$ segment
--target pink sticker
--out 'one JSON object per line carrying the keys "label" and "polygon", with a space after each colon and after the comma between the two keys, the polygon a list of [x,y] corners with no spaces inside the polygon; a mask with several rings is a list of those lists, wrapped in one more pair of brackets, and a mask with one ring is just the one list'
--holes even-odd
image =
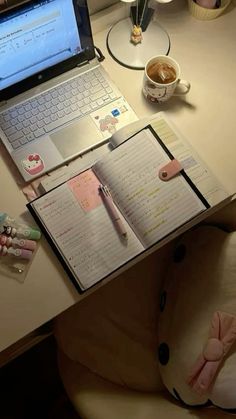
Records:
{"label": "pink sticker", "polygon": [[107,131],[111,133],[114,133],[116,131],[116,127],[114,126],[118,123],[118,119],[113,116],[109,115],[108,115],[104,117],[106,118],[100,119],[99,123],[100,125],[100,129],[102,132]]}
{"label": "pink sticker", "polygon": [[89,212],[97,207],[102,204],[102,200],[100,196],[99,191],[100,182],[92,171],[93,170],[89,169],[67,182],[68,185],[82,208],[85,212]]}
{"label": "pink sticker", "polygon": [[45,167],[44,164],[43,160],[39,154],[35,153],[33,154],[29,154],[24,161],[23,159],[22,162],[22,166],[25,171],[29,174],[33,176],[41,172],[44,168]]}

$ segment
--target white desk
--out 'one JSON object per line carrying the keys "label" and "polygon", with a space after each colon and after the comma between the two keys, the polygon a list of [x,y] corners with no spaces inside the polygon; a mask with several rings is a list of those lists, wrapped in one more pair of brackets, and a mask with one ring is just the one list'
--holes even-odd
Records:
{"label": "white desk", "polygon": [[[236,91],[236,57],[235,50],[236,28],[235,24],[236,16],[236,9],[233,3],[226,13],[216,20],[205,22],[195,20],[189,13],[187,7],[187,2],[179,0],[159,8],[159,21],[168,30],[171,40],[171,48],[170,53],[180,64],[182,71],[182,77],[189,80],[192,86],[191,91],[185,99],[173,99],[163,105],[151,105],[142,97],[141,90],[143,72],[126,69],[115,62],[109,55],[106,49],[106,38],[107,30],[95,34],[95,44],[102,49],[106,57],[103,65],[111,75],[113,79],[140,117],[162,110],[166,111],[176,125],[210,167],[218,176],[230,193],[234,193],[236,189],[236,179],[235,160],[236,152],[235,127],[236,109],[235,105]],[[14,280],[0,276],[0,352],[4,349],[57,315],[72,305],[81,298],[67,277],[48,244],[43,239],[23,285]],[[10,170],[6,165],[6,161],[1,155],[0,160],[1,173],[0,180],[1,202],[1,211],[7,212],[17,218],[25,212],[26,199],[16,184]]]}

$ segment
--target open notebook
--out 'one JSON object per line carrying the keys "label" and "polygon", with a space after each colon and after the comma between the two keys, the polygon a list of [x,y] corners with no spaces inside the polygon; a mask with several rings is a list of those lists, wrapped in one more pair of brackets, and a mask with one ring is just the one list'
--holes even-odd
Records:
{"label": "open notebook", "polygon": [[[29,209],[39,224],[68,273],[80,290],[86,290],[99,281],[106,277],[131,259],[153,246],[210,206],[183,170],[177,176],[166,182],[159,178],[159,170],[171,160],[172,156],[151,126],[147,126],[115,149],[104,156],[89,169],[58,186],[27,205]],[[115,205],[127,234],[127,239],[120,237],[99,190],[101,184],[108,186]]]}

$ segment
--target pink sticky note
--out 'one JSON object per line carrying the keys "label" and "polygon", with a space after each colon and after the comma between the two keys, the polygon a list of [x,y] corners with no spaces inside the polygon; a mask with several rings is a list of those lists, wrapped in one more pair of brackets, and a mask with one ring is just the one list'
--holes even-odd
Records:
{"label": "pink sticky note", "polygon": [[82,208],[85,212],[89,212],[97,207],[102,204],[102,200],[100,196],[99,191],[100,182],[92,171],[91,168],[77,176],[67,182],[68,185]]}

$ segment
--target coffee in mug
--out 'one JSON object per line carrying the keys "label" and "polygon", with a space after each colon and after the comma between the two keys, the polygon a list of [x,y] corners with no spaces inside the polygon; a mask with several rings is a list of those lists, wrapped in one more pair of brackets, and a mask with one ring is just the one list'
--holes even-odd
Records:
{"label": "coffee in mug", "polygon": [[185,95],[190,89],[190,84],[188,81],[180,79],[180,68],[178,63],[172,58],[168,56],[163,55],[159,55],[150,59],[146,64],[144,73],[143,82],[143,86],[142,90],[145,97],[152,102],[157,103],[163,102],[167,101],[170,97],[174,96]]}

